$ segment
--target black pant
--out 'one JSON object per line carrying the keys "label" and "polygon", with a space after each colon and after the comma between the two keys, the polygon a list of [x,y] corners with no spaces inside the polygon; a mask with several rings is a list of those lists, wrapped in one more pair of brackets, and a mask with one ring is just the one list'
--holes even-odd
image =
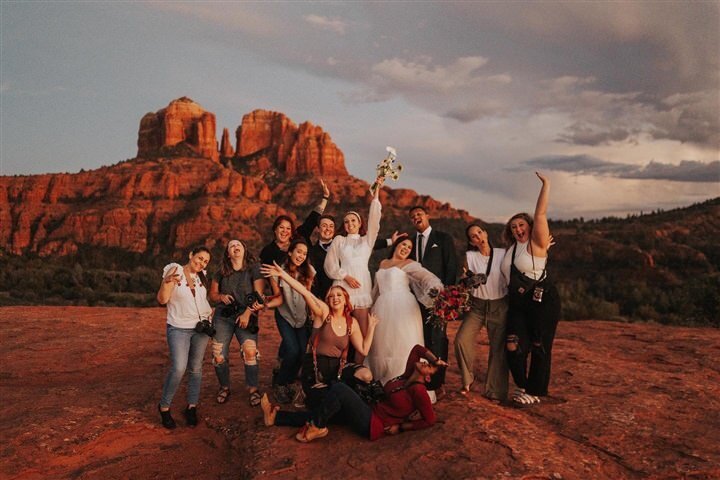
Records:
{"label": "black pant", "polygon": [[349,425],[357,433],[365,437],[369,437],[372,408],[363,401],[353,389],[343,383],[339,382],[333,384],[328,390],[321,403],[310,412],[302,412],[278,411],[275,420],[275,426],[301,426],[311,420],[316,427],[324,428],[330,423],[341,423]]}
{"label": "black pant", "polygon": [[[552,285],[543,282],[544,293],[541,302],[532,301],[532,291],[522,295],[510,295],[507,328],[508,343],[516,343],[517,347],[515,351],[508,350],[508,363],[515,383],[519,388],[523,388],[530,394],[540,396],[547,396],[551,370],[551,359],[552,347],[561,309],[560,299],[556,288]],[[530,355],[530,364],[528,371],[527,364],[528,355]]]}
{"label": "black pant", "polygon": [[[448,339],[446,326],[439,327],[427,321],[429,314],[429,310],[420,304],[421,313],[423,317],[423,330],[425,346],[436,356],[446,362],[448,358]],[[435,390],[441,387],[445,382],[446,368],[439,368],[431,377],[431,381],[426,385],[428,390]]]}

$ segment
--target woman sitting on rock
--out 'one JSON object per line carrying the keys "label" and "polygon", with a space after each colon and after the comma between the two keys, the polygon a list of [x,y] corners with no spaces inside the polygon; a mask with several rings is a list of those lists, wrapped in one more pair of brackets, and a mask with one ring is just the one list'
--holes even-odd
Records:
{"label": "woman sitting on rock", "polygon": [[[386,383],[384,387],[386,398],[372,407],[363,401],[354,390],[343,383],[336,383],[332,385],[319,406],[311,412],[292,412],[280,411],[278,406],[273,406],[265,394],[261,400],[265,426],[303,426],[295,436],[298,441],[305,443],[328,435],[327,423],[340,413],[344,422],[349,424],[356,433],[371,440],[375,440],[385,435],[394,435],[402,432],[430,427],[435,423],[436,417],[425,384],[439,367],[446,367],[447,363],[439,359],[428,349],[420,345],[416,345],[409,354],[405,372],[400,376]],[[420,360],[425,359],[429,364]]]}
{"label": "woman sitting on rock", "polygon": [[204,271],[210,260],[210,252],[205,246],[197,246],[190,252],[187,263],[182,266],[173,262],[164,267],[163,279],[156,298],[159,303],[167,306],[166,334],[170,357],[171,367],[165,378],[162,391],[162,397],[158,406],[163,427],[174,430],[176,424],[170,412],[170,407],[175,393],[187,369],[189,369],[189,376],[187,392],[187,408],[183,411],[188,427],[197,425],[197,406],[201,389],[203,357],[210,337],[207,333],[195,330],[199,322],[209,320],[212,310],[207,298],[207,279]]}
{"label": "woman sitting on rock", "polygon": [[212,342],[213,350],[213,363],[220,386],[216,399],[221,405],[226,402],[230,394],[229,348],[234,335],[241,347],[241,357],[244,363],[245,381],[249,395],[250,406],[258,406],[260,398],[258,387],[258,351],[257,346],[259,325],[257,314],[264,306],[257,302],[263,290],[265,281],[259,270],[259,265],[243,241],[235,239],[227,243],[221,267],[212,280],[210,287],[209,298],[216,306],[213,322],[216,332]]}
{"label": "woman sitting on rock", "polygon": [[315,297],[308,288],[276,264],[262,266],[261,271],[267,277],[274,277],[283,282],[300,294],[308,305],[313,323],[313,328],[307,349],[312,361],[304,363],[301,378],[308,406],[313,407],[318,404],[330,385],[341,380],[352,381],[356,379],[366,382],[372,381],[372,375],[367,368],[349,361],[348,352],[351,343],[361,355],[366,355],[372,343],[377,320],[376,316],[370,315],[367,334],[363,337],[357,321],[351,314],[352,308],[347,291],[342,286],[334,286],[329,289],[324,302]]}

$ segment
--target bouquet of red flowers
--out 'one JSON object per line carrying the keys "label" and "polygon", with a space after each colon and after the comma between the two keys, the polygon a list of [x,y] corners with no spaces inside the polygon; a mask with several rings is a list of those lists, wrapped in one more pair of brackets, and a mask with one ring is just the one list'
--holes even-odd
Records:
{"label": "bouquet of red flowers", "polygon": [[469,290],[466,286],[462,285],[452,285],[445,288],[439,292],[435,298],[428,320],[435,325],[439,327],[444,327],[448,322],[458,320],[471,308],[471,296]]}

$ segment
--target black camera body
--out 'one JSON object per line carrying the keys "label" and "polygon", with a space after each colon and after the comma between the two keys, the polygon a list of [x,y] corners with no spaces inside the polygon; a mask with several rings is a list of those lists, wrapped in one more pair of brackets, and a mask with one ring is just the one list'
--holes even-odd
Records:
{"label": "black camera body", "polygon": [[476,288],[487,283],[487,275],[484,273],[477,273],[469,275],[462,280],[462,282],[467,288],[472,289]]}
{"label": "black camera body", "polygon": [[204,320],[199,321],[194,328],[195,332],[199,333],[203,333],[211,337],[215,336],[216,330],[211,322],[206,319],[202,319]]}
{"label": "black camera body", "polygon": [[[242,302],[234,301],[230,304],[220,306],[220,314],[224,317],[237,319],[237,317],[245,313],[245,312],[252,304],[256,303],[263,305],[264,303],[264,297],[256,292],[252,291],[246,295]],[[257,316],[252,315],[246,328],[246,330],[250,333],[254,334],[258,332],[259,328]]]}

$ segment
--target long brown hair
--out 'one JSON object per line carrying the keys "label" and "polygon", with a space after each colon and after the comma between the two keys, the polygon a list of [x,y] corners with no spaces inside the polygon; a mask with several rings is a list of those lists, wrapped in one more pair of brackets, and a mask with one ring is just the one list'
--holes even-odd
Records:
{"label": "long brown hair", "polygon": [[298,275],[296,279],[302,283],[308,288],[309,288],[314,277],[312,268],[309,259],[309,246],[306,240],[300,237],[292,241],[288,249],[288,256],[285,270],[292,275],[291,268],[295,268],[293,263],[290,258],[290,253],[299,245],[305,245],[307,252],[305,260],[300,265],[296,267],[296,271]]}
{"label": "long brown hair", "polygon": [[229,244],[233,241],[237,241],[244,247],[243,265],[240,271],[247,270],[255,266],[257,262],[257,258],[251,254],[246,243],[242,240],[238,239],[232,239],[226,244],[221,265],[220,272],[221,276],[226,277],[230,275],[236,271],[233,266],[229,253]]}

